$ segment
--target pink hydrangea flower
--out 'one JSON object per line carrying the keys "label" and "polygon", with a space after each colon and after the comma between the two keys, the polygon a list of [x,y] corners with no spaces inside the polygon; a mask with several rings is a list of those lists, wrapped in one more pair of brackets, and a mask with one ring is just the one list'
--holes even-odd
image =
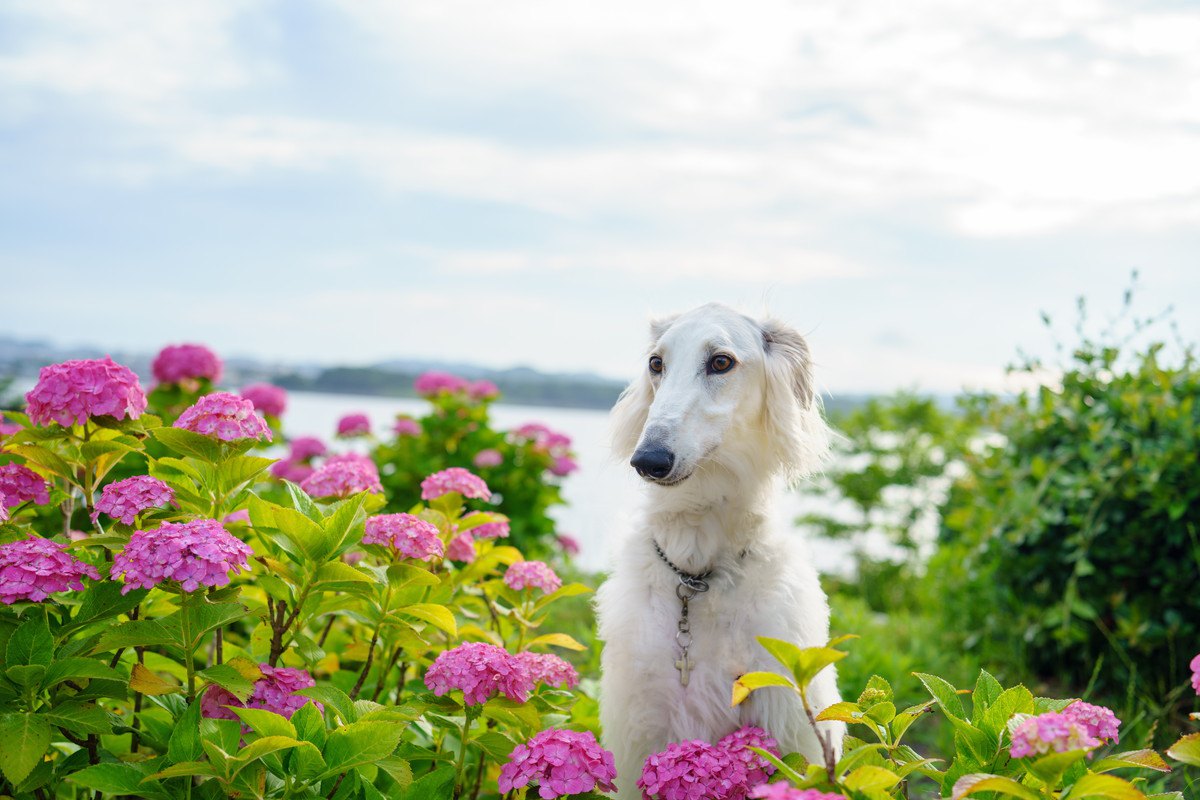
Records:
{"label": "pink hydrangea flower", "polygon": [[175,498],[174,491],[165,482],[147,475],[132,477],[106,485],[103,489],[100,498],[96,501],[93,516],[93,522],[101,512],[128,525],[133,525],[138,514],[146,510],[165,506],[173,502]]}
{"label": "pink hydrangea flower", "polygon": [[307,464],[287,458],[276,462],[270,466],[270,472],[275,478],[301,484],[314,473],[315,469]]}
{"label": "pink hydrangea flower", "polygon": [[452,467],[432,474],[425,478],[421,483],[423,500],[435,499],[451,492],[456,492],[467,498],[473,498],[486,500],[490,498],[491,493],[484,480],[465,469],[457,467]]}
{"label": "pink hydrangea flower", "polygon": [[492,449],[486,449],[477,453],[474,457],[472,461],[475,467],[480,468],[496,467],[503,463],[503,456],[498,450]]}
{"label": "pink hydrangea flower", "polygon": [[477,380],[470,383],[467,389],[468,393],[471,398],[476,400],[493,399],[500,395],[500,391],[498,387],[494,382],[487,380]]}
{"label": "pink hydrangea flower", "polygon": [[747,796],[756,800],[847,800],[842,794],[824,792],[814,789],[796,789],[784,781],[771,784],[762,784],[752,789]]}
{"label": "pink hydrangea flower", "polygon": [[556,655],[545,653],[537,653],[525,651],[514,656],[522,661],[535,681],[559,688],[573,689],[579,682],[579,674],[573,665]]}
{"label": "pink hydrangea flower", "polygon": [[123,595],[136,588],[151,588],[164,581],[173,580],[179,582],[185,591],[193,591],[202,586],[224,586],[229,583],[231,574],[248,569],[248,559],[252,554],[251,548],[227,532],[215,519],[199,519],[181,523],[164,522],[159,528],[134,532],[124,550],[114,556],[110,577],[115,579],[123,573],[125,584],[122,590]]}
{"label": "pink hydrangea flower", "polygon": [[2,413],[0,413],[0,437],[4,437],[12,435],[22,430],[22,426],[15,422],[7,421]]}
{"label": "pink hydrangea flower", "polygon": [[369,417],[363,413],[353,413],[345,415],[338,420],[337,427],[337,435],[340,437],[348,437],[365,436],[371,434],[371,425]]}
{"label": "pink hydrangea flower", "polygon": [[184,411],[174,423],[174,427],[217,438],[222,441],[238,441],[248,439],[272,440],[272,434],[264,419],[256,413],[252,402],[227,392],[214,392],[202,397],[193,405]]}
{"label": "pink hydrangea flower", "polygon": [[390,547],[404,557],[429,561],[442,556],[444,548],[437,528],[429,522],[411,514],[405,513],[370,516],[365,523],[365,533],[361,541],[365,544],[380,544]]}
{"label": "pink hydrangea flower", "polygon": [[222,520],[222,524],[234,524],[251,525],[250,515],[248,509],[238,509],[226,515]]}
{"label": "pink hydrangea flower", "polygon": [[559,545],[568,555],[575,556],[579,554],[580,550],[580,545],[577,539],[570,535],[563,533],[556,537]]}
{"label": "pink hydrangea flower", "polygon": [[670,744],[664,751],[650,755],[646,760],[636,785],[643,790],[643,797],[658,800],[698,800],[702,798],[733,800],[745,797],[747,777],[745,765],[726,750],[700,740],[691,740]]}
{"label": "pink hydrangea flower", "polygon": [[1190,668],[1193,673],[1191,680],[1192,686],[1197,695],[1200,695],[1200,654],[1197,654],[1190,663]]}
{"label": "pink hydrangea flower", "polygon": [[457,376],[448,373],[437,371],[427,371],[419,376],[414,383],[414,388],[418,395],[431,398],[443,394],[455,394],[466,391],[469,385],[467,381]]}
{"label": "pink hydrangea flower", "polygon": [[520,590],[528,588],[538,588],[548,594],[558,590],[562,585],[562,581],[547,564],[540,561],[521,561],[508,566],[503,579],[505,584],[513,590]]}
{"label": "pink hydrangea flower", "polygon": [[293,438],[289,443],[290,449],[289,458],[304,462],[325,454],[327,450],[326,446],[318,437],[306,436]]}
{"label": "pink hydrangea flower", "polygon": [[1063,716],[1070,721],[1081,726],[1089,737],[1103,741],[1119,742],[1119,729],[1121,722],[1110,709],[1106,707],[1093,705],[1082,701],[1076,701],[1062,711]]}
{"label": "pink hydrangea flower", "polygon": [[69,589],[80,590],[84,588],[81,578],[85,576],[97,581],[100,577],[96,568],[67,554],[63,545],[48,540],[31,536],[27,539],[0,545],[0,602],[9,605],[19,601],[39,602],[51,594]]}
{"label": "pink hydrangea flower", "polygon": [[470,563],[474,561],[476,557],[475,541],[470,532],[466,532],[454,536],[450,541],[446,551],[446,557],[451,560],[466,563]]}
{"label": "pink hydrangea flower", "polygon": [[544,800],[594,791],[615,792],[614,782],[616,774],[613,754],[601,747],[590,732],[548,729],[535,734],[529,741],[514,748],[507,763],[501,769],[498,787],[502,794],[534,783],[538,788],[538,796]]}
{"label": "pink hydrangea flower", "polygon": [[453,690],[463,690],[465,705],[481,705],[498,693],[515,702],[524,703],[533,689],[534,680],[523,662],[502,648],[486,643],[468,642],[440,653],[426,672],[425,685],[439,697]]}
{"label": "pink hydrangea flower", "polygon": [[577,462],[569,456],[563,455],[555,457],[549,468],[553,474],[560,477],[564,477],[571,474],[579,469]]}
{"label": "pink hydrangea flower", "polygon": [[287,407],[287,391],[281,387],[265,383],[259,383],[244,387],[241,392],[241,396],[252,403],[255,409],[265,415],[278,418],[283,415]]}
{"label": "pink hydrangea flower", "polygon": [[481,512],[473,512],[462,517],[461,523],[471,523],[480,518],[484,518],[488,520],[469,529],[471,534],[476,540],[487,539],[508,538],[511,529],[508,518],[499,514],[488,514]]}
{"label": "pink hydrangea flower", "polygon": [[153,375],[158,382],[168,384],[207,379],[214,384],[220,380],[223,372],[223,365],[218,356],[205,346],[197,344],[168,345],[158,353],[151,365]]}
{"label": "pink hydrangea flower", "polygon": [[1014,758],[1045,754],[1051,752],[1062,752],[1095,748],[1101,744],[1099,740],[1089,735],[1085,727],[1076,723],[1060,712],[1049,712],[1035,716],[1015,714],[1008,724],[1012,742],[1009,754]]}
{"label": "pink hydrangea flower", "polygon": [[27,501],[32,501],[39,506],[49,503],[48,485],[45,478],[23,465],[13,463],[0,466],[0,500],[6,507],[12,507]]}
{"label": "pink hydrangea flower", "polygon": [[289,719],[301,706],[311,702],[321,709],[320,704],[305,696],[294,694],[298,691],[315,686],[315,682],[309,673],[302,669],[272,667],[265,662],[258,666],[263,676],[254,682],[252,694],[244,704],[233,695],[223,688],[214,684],[208,686],[201,697],[201,714],[206,718],[237,720],[237,716],[229,707],[264,709]]}
{"label": "pink hydrangea flower", "polygon": [[393,427],[393,433],[399,437],[408,436],[420,436],[423,431],[421,424],[416,420],[410,417],[404,416],[398,416],[395,421]]}
{"label": "pink hydrangea flower", "polygon": [[52,421],[64,426],[84,424],[89,418],[110,416],[118,420],[138,418],[146,409],[147,403],[146,397],[136,375],[129,369],[106,357],[102,359],[73,360],[42,368],[36,385],[26,395],[31,422],[36,425],[47,425]]}
{"label": "pink hydrangea flower", "polygon": [[776,770],[775,766],[747,748],[756,747],[767,751],[779,757],[781,753],[777,742],[771,735],[761,728],[752,726],[745,726],[717,741],[717,747],[722,748],[741,761],[746,770],[748,786],[754,786],[767,780]]}
{"label": "pink hydrangea flower", "polygon": [[383,491],[378,472],[373,462],[333,456],[300,484],[302,489],[314,498],[345,497],[364,491],[379,493]]}
{"label": "pink hydrangea flower", "polygon": [[570,437],[565,434],[556,431],[541,423],[534,422],[523,425],[513,431],[513,436],[530,441],[533,445],[535,450],[557,456],[566,455],[572,444]]}

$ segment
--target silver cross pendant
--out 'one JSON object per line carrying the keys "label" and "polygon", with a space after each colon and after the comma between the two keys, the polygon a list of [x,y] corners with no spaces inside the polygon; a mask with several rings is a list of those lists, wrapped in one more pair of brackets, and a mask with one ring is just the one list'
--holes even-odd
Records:
{"label": "silver cross pendant", "polygon": [[680,684],[685,687],[689,684],[689,673],[695,666],[694,662],[690,659],[685,652],[681,658],[674,663],[675,667],[680,673]]}

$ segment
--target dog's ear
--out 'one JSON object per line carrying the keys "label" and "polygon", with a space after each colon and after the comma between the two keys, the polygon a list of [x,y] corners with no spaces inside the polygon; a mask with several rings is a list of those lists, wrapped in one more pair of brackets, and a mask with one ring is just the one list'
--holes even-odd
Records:
{"label": "dog's ear", "polygon": [[[653,398],[653,389],[647,369],[644,364],[638,377],[623,391],[610,413],[610,424],[613,453],[618,458],[627,459],[632,456],[641,437]],[[654,346],[679,316],[673,315],[650,321],[650,347]]]}
{"label": "dog's ear", "polygon": [[764,421],[769,440],[769,447],[791,478],[802,477],[817,471],[828,452],[830,433],[822,415],[820,401],[814,389],[811,356],[807,342],[798,332],[778,320],[768,319],[760,323],[765,355],[764,361],[766,384],[764,395]]}

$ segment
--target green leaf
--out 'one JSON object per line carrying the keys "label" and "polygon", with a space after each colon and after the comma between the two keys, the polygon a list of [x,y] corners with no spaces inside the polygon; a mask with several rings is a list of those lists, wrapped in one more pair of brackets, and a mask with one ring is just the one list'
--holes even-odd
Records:
{"label": "green leaf", "polygon": [[52,662],[54,653],[54,639],[50,632],[46,618],[40,610],[33,614],[12,633],[6,648],[6,666],[40,665],[47,668]]}
{"label": "green leaf", "polygon": [[1042,800],[1041,795],[1032,789],[1006,777],[980,773],[973,773],[962,776],[955,782],[952,794],[952,800],[959,800],[970,795],[982,792],[991,792],[1024,800]]}
{"label": "green leaf", "polygon": [[254,741],[238,751],[233,759],[239,764],[233,771],[234,774],[244,768],[251,762],[273,753],[300,747],[309,748],[316,754],[316,749],[311,743],[284,736],[265,736]]}
{"label": "green leaf", "polygon": [[377,766],[391,777],[397,784],[400,790],[404,791],[412,784],[413,780],[412,768],[408,761],[394,757],[388,757],[378,761]]}
{"label": "green leaf", "polygon": [[59,456],[42,446],[31,444],[8,444],[5,448],[7,452],[15,453],[40,468],[44,471],[63,478],[77,484],[73,468]]}
{"label": "green leaf", "polygon": [[842,782],[846,787],[855,791],[870,792],[877,790],[886,790],[898,783],[900,778],[888,770],[877,766],[865,765],[857,768],[845,777]]}
{"label": "green leaf", "polygon": [[1087,754],[1084,750],[1051,753],[1032,760],[1028,763],[1028,771],[1048,786],[1058,786],[1064,774],[1074,765],[1083,761]]}
{"label": "green leaf", "polygon": [[1194,766],[1200,766],[1200,733],[1193,733],[1184,736],[1168,748],[1166,754],[1173,759]]}
{"label": "green leaf", "polygon": [[217,476],[221,492],[228,495],[239,486],[255,479],[274,463],[275,459],[246,455],[242,455],[230,458],[219,465],[217,469]]}
{"label": "green leaf", "polygon": [[844,701],[833,704],[821,711],[815,718],[819,721],[826,721],[831,720],[844,722],[848,724],[863,724],[864,714],[862,709],[858,704]]}
{"label": "green leaf", "polygon": [[955,688],[942,678],[932,675],[921,673],[913,673],[922,683],[934,698],[945,714],[953,719],[965,720],[965,716],[963,706]]}
{"label": "green leaf", "polygon": [[158,696],[178,693],[182,690],[181,686],[165,679],[139,662],[132,666],[129,682],[129,688],[138,693],[153,696]]}
{"label": "green leaf", "polygon": [[202,461],[213,463],[220,461],[222,454],[221,445],[212,438],[185,429],[172,427],[160,427],[151,431],[151,435],[157,440],[175,452],[188,456],[194,457]]}
{"label": "green leaf", "polygon": [[135,620],[122,623],[102,634],[98,644],[92,652],[97,653],[132,647],[178,644],[178,624],[168,625],[160,620]]}
{"label": "green leaf", "polygon": [[325,534],[321,525],[297,511],[262,500],[255,495],[251,495],[248,504],[252,524],[257,530],[278,532],[284,539],[278,543],[296,555],[302,555],[311,561],[321,561],[315,556],[321,547]]}
{"label": "green leaf", "polygon": [[[233,708],[234,713],[259,736],[266,737],[276,737],[297,738],[297,730],[289,720],[278,714],[264,709],[250,708]],[[306,703],[305,707],[312,705]]]}
{"label": "green leaf", "polygon": [[50,723],[44,718],[30,713],[0,713],[0,740],[3,744],[0,748],[0,772],[14,786],[21,783],[32,770],[42,759],[50,745],[51,731]]}
{"label": "green leaf", "polygon": [[231,693],[240,701],[245,702],[253,692],[254,682],[243,675],[241,671],[229,664],[216,664],[196,673],[208,682],[217,684]]}
{"label": "green leaf", "polygon": [[46,671],[43,681],[43,688],[49,688],[65,680],[79,678],[90,679],[94,678],[124,681],[126,676],[105,664],[95,659],[78,657],[70,657],[54,661]]}
{"label": "green leaf", "polygon": [[317,709],[314,703],[307,703],[293,713],[290,723],[294,728],[298,737],[310,742],[319,748],[323,748],[326,741],[327,733],[325,721],[321,714]]}
{"label": "green leaf", "polygon": [[323,779],[357,767],[366,765],[391,755],[399,743],[405,729],[401,724],[377,721],[353,723],[330,732],[323,753],[328,768],[319,777]]}
{"label": "green leaf", "polygon": [[169,740],[167,755],[171,762],[180,763],[194,761],[202,755],[203,751],[201,743],[200,725],[202,709],[200,699],[196,698],[184,711],[176,721]]}
{"label": "green leaf", "polygon": [[1084,774],[1063,797],[1064,800],[1083,800],[1087,798],[1103,798],[1107,800],[1144,800],[1146,795],[1128,782],[1115,776],[1103,774]]}
{"label": "green leaf", "polygon": [[352,700],[342,691],[331,685],[309,687],[311,688],[299,690],[293,693],[311,698],[334,710],[345,723],[351,723],[357,720],[357,714]]}
{"label": "green leaf", "polygon": [[195,649],[210,631],[245,617],[247,612],[245,607],[237,603],[209,603],[206,599],[202,602],[189,602],[181,613],[187,616],[181,623],[186,623],[191,641],[185,641],[181,636],[180,643],[185,649]]}
{"label": "green leaf", "polygon": [[76,734],[112,734],[113,715],[93,704],[70,700],[59,704],[48,710],[44,710],[38,713],[52,724]]}
{"label": "green leaf", "polygon": [[[787,779],[793,783],[799,783],[805,780],[804,776],[795,769],[786,761],[779,758],[769,751],[761,748],[751,746],[746,748],[771,764]],[[790,754],[786,757],[789,759],[799,754]]]}
{"label": "green leaf", "polygon": [[1156,751],[1148,749],[1144,749],[1114,754],[1099,760],[1089,767],[1090,771],[1098,773],[1104,773],[1115,769],[1126,768],[1143,768],[1163,772],[1169,772],[1170,768]]}
{"label": "green leaf", "polygon": [[504,734],[497,731],[488,731],[470,739],[472,744],[478,745],[492,759],[500,763],[506,762],[517,743]]}
{"label": "green leaf", "polygon": [[202,776],[215,777],[219,774],[213,764],[192,760],[178,763],[149,776],[149,778],[158,780],[179,777]]}
{"label": "green leaf", "polygon": [[742,675],[733,683],[732,696],[732,705],[736,706],[742,702],[755,690],[769,686],[780,686],[795,690],[795,686],[789,678],[772,672],[751,672]]}
{"label": "green leaf", "polygon": [[143,589],[132,590],[127,594],[121,594],[122,584],[114,581],[102,581],[93,584],[82,595],[82,600],[71,619],[60,628],[60,635],[64,635],[96,622],[112,618],[130,611],[141,602],[149,594],[149,590]]}
{"label": "green leaf", "polygon": [[1031,714],[1034,710],[1034,701],[1031,692],[1022,685],[1017,685],[1002,692],[992,703],[982,716],[982,720],[979,727],[994,736],[999,737],[1014,714]]}
{"label": "green leaf", "polygon": [[19,665],[6,668],[5,674],[11,681],[24,689],[36,689],[42,684],[47,668],[39,664],[33,665]]}
{"label": "green leaf", "polygon": [[446,606],[435,604],[419,603],[399,608],[396,613],[411,616],[429,623],[453,637],[457,637],[457,624],[451,611]]}
{"label": "green leaf", "polygon": [[865,712],[867,717],[882,725],[888,725],[896,715],[896,709],[893,703],[889,702],[884,702],[873,705]]}
{"label": "green leaf", "polygon": [[924,703],[912,706],[898,713],[891,724],[892,733],[894,741],[899,742],[907,730],[917,719],[929,713],[936,700],[931,700]]}
{"label": "green leaf", "polygon": [[978,726],[983,718],[984,713],[997,699],[1003,691],[1001,684],[989,673],[981,668],[972,697],[972,714],[971,721]]}
{"label": "green leaf", "polygon": [[91,766],[67,776],[68,780],[81,786],[101,793],[119,796],[131,795],[138,797],[164,797],[161,787],[154,783],[148,785],[145,781],[148,776],[136,765],[120,763],[103,763]]}
{"label": "green leaf", "polygon": [[432,772],[413,782],[401,796],[401,800],[429,800],[429,798],[446,798],[451,796],[453,785],[456,775],[456,771],[454,765],[443,765]]}

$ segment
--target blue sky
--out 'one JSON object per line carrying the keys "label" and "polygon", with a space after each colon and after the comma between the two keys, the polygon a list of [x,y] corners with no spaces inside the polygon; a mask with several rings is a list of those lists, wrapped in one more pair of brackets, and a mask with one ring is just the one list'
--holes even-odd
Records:
{"label": "blue sky", "polygon": [[647,317],[715,299],[783,316],[809,335],[823,382],[834,394],[915,386],[934,391],[997,385],[1017,350],[1048,351],[1038,311],[1068,322],[1076,295],[1087,294],[1101,318],[1116,306],[1134,268],[1141,272],[1140,309],[1149,314],[1173,303],[1184,336],[1200,339],[1200,9],[1187,3],[1069,2],[752,3],[395,2],[391,0],[190,3],[14,1],[0,8],[0,334],[150,351],[170,341],[203,340],[224,353],[294,360],[361,363],[398,355],[629,376],[639,365]]}

